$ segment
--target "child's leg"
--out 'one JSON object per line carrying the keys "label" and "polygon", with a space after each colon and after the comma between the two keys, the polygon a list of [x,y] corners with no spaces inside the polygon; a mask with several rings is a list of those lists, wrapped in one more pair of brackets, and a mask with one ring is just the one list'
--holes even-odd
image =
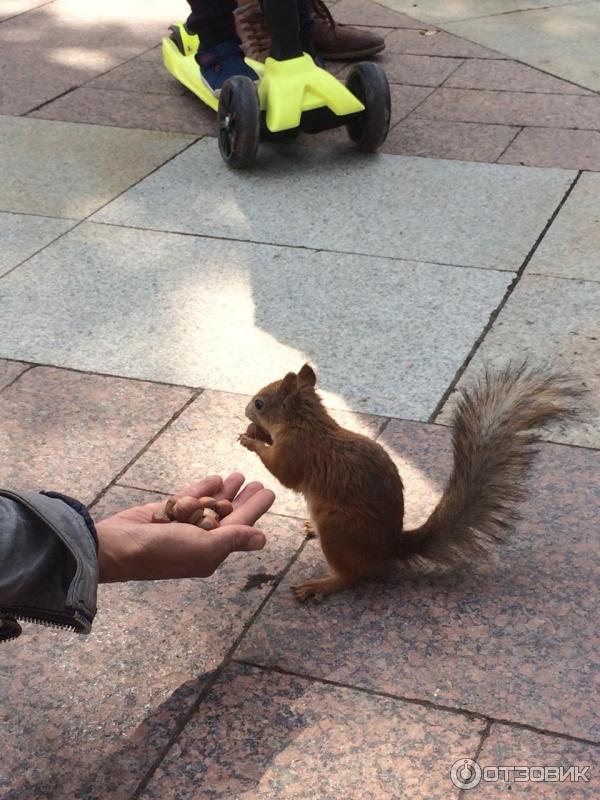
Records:
{"label": "child's leg", "polygon": [[236,7],[236,0],[188,0],[191,12],[186,22],[186,26],[189,31],[198,34],[201,40],[201,47],[211,47],[226,41],[237,41],[234,22],[233,13]]}
{"label": "child's leg", "polygon": [[187,29],[199,36],[200,46],[195,58],[200,68],[200,75],[204,83],[213,94],[218,94],[224,82],[233,75],[244,75],[254,80],[258,79],[256,73],[246,64],[235,29],[233,12],[236,7],[236,0],[188,0],[191,8],[191,13],[186,22]]}
{"label": "child's leg", "polygon": [[316,55],[313,42],[314,18],[312,9],[311,0],[298,0],[299,27],[300,33],[300,40],[303,51],[308,53],[313,57]]}
{"label": "child's leg", "polygon": [[302,55],[302,47],[299,34],[299,12],[297,0],[262,0],[263,11],[271,36],[271,48],[270,55],[277,60],[284,60],[294,58]]}

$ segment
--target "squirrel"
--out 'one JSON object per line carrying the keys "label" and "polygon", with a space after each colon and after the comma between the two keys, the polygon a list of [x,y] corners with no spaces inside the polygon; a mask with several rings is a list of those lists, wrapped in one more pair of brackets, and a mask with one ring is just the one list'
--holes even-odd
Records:
{"label": "squirrel", "polygon": [[315,388],[317,375],[307,363],[297,374],[291,372],[260,390],[246,406],[246,416],[252,421],[239,441],[247,449],[256,453],[269,471],[286,487],[304,495],[331,574],[292,587],[299,602],[313,596],[315,601],[373,575],[394,559],[413,567],[449,569],[484,558],[504,539],[518,516],[516,505],[524,497],[524,484],[535,454],[536,428],[545,422],[574,416],[573,400],[580,393],[563,374],[548,374],[522,366],[509,366],[496,374],[486,373],[471,390],[461,390],[453,420],[453,469],[441,499],[425,523],[413,530],[403,530],[403,482],[393,461],[381,445],[367,437],[343,428],[330,416]]}

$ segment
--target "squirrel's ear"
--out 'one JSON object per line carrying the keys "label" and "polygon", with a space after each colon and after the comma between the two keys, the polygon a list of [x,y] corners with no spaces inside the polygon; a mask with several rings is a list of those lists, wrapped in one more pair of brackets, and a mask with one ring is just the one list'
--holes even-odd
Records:
{"label": "squirrel's ear", "polygon": [[316,383],[316,375],[314,371],[307,362],[301,369],[298,375],[298,383],[300,387],[304,387],[313,388]]}
{"label": "squirrel's ear", "polygon": [[298,377],[295,373],[291,372],[286,374],[281,383],[280,391],[285,397],[297,390],[298,384]]}

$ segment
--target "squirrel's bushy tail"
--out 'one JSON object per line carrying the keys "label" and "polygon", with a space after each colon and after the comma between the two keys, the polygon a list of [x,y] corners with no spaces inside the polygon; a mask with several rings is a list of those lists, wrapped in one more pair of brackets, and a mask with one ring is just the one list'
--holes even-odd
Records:
{"label": "squirrel's bushy tail", "polygon": [[575,414],[573,400],[581,394],[565,375],[544,373],[521,365],[508,367],[497,374],[486,373],[476,387],[461,392],[453,419],[453,471],[442,498],[426,522],[418,529],[403,532],[398,541],[397,555],[410,566],[450,568],[485,558],[497,543],[501,542],[519,516],[516,507],[524,494],[524,486],[535,452],[534,444],[540,439],[535,429],[547,421],[568,418]]}

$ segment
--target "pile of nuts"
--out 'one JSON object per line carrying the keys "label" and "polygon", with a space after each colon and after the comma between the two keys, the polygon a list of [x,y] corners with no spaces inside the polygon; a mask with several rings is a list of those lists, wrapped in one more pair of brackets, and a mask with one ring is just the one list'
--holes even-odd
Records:
{"label": "pile of nuts", "polygon": [[164,508],[154,513],[152,518],[153,522],[165,523],[174,521],[192,524],[206,531],[217,529],[221,520],[233,511],[233,504],[228,500],[218,500],[207,496],[199,498],[188,496],[173,496],[166,501]]}

